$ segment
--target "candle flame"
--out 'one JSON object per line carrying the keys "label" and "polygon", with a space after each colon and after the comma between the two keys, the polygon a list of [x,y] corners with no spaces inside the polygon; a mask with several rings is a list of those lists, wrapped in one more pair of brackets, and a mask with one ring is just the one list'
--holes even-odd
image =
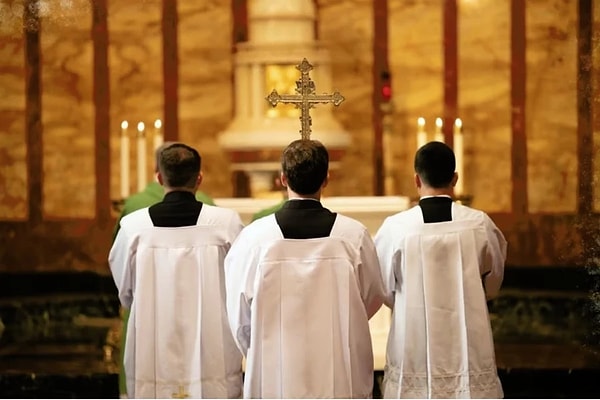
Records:
{"label": "candle flame", "polygon": [[140,132],[144,130],[145,128],[145,124],[143,122],[139,122],[137,125],[138,132],[139,130]]}
{"label": "candle flame", "polygon": [[458,117],[455,121],[455,125],[460,128],[461,126],[462,128],[462,120],[459,118]]}
{"label": "candle flame", "polygon": [[154,123],[154,127],[157,129],[160,129],[162,126],[162,121],[160,119],[156,119]]}
{"label": "candle flame", "polygon": [[418,124],[420,127],[424,127],[425,125],[425,118],[421,117],[419,117],[418,120]]}
{"label": "candle flame", "polygon": [[440,127],[441,128],[443,124],[443,122],[442,118],[438,117],[435,122],[436,123],[436,127]]}
{"label": "candle flame", "polygon": [[121,122],[121,129],[127,129],[128,127],[128,122],[125,120]]}

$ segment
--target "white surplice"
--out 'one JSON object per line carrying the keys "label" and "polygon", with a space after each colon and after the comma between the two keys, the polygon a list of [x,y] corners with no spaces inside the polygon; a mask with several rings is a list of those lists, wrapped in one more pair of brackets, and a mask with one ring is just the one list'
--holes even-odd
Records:
{"label": "white surplice", "polygon": [[493,339],[486,300],[496,296],[502,283],[506,253],[506,242],[501,232],[485,213],[453,202],[452,207],[452,221],[424,224],[421,209],[417,206],[386,219],[375,236],[386,294],[386,304],[393,308],[392,321],[387,347],[384,381],[384,398],[502,398],[503,392],[497,373]]}
{"label": "white surplice", "polygon": [[124,358],[128,396],[139,398],[169,398],[181,396],[197,398],[239,398],[242,394],[242,355],[236,346],[230,330],[226,313],[223,268],[225,255],[243,226],[239,215],[234,211],[203,204],[196,226],[169,228],[153,226],[147,208],[139,210],[123,218],[119,232],[110,253],[109,262],[118,290],[122,305],[130,309]]}
{"label": "white surplice", "polygon": [[373,356],[368,320],[381,306],[383,297],[381,277],[374,244],[366,228],[356,221],[338,214],[330,236],[325,238],[305,239],[284,239],[273,214],[256,221],[243,230],[225,260],[228,316],[238,345],[247,358],[244,388],[244,398],[367,398],[371,396],[373,385]]}

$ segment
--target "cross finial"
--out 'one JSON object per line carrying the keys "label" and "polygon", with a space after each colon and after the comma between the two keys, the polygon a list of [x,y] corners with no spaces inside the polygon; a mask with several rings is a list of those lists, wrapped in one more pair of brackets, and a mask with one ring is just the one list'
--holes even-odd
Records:
{"label": "cross finial", "polygon": [[273,108],[279,103],[289,103],[294,104],[296,108],[300,108],[300,115],[301,127],[300,132],[302,140],[309,140],[311,132],[312,119],[310,115],[310,110],[316,103],[332,103],[336,107],[346,99],[337,91],[331,94],[315,94],[315,85],[308,73],[314,68],[305,57],[296,67],[301,73],[300,79],[296,81],[296,94],[278,94],[275,88],[266,98]]}

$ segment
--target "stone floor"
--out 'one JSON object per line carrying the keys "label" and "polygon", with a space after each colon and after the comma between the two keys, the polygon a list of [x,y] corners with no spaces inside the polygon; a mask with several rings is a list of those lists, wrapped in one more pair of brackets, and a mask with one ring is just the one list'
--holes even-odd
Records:
{"label": "stone floor", "polygon": [[[70,274],[43,276],[0,276],[0,398],[118,398],[118,368],[116,361],[119,349],[119,305],[110,277]],[[536,279],[516,279],[509,275],[501,297],[490,304],[499,372],[506,398],[600,398],[600,386],[596,383],[600,374],[600,349],[596,326],[597,317],[587,289],[579,286],[575,291],[568,287],[539,287],[539,274]],[[382,372],[375,372],[374,398],[382,397],[379,388]],[[556,279],[569,283],[568,278],[558,274]],[[555,271],[543,275],[547,280]],[[516,280],[521,288],[509,284]],[[557,285],[556,280],[550,279],[551,285]]]}

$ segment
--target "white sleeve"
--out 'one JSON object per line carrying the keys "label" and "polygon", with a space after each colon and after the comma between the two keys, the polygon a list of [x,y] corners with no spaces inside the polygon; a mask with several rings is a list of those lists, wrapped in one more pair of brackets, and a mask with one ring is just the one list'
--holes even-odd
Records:
{"label": "white sleeve", "polygon": [[395,272],[396,268],[395,262],[400,262],[400,258],[395,256],[394,235],[389,230],[390,225],[386,219],[375,235],[374,241],[376,248],[380,266],[384,293],[384,302],[389,308],[393,308],[394,302],[396,282]]}
{"label": "white sleeve", "polygon": [[129,309],[133,300],[133,288],[135,281],[135,256],[136,252],[135,245],[127,233],[126,229],[120,228],[110,250],[108,261],[115,284],[118,290],[119,298],[122,306]]}
{"label": "white sleeve", "polygon": [[224,265],[226,294],[226,304],[229,323],[233,336],[237,346],[245,357],[250,345],[251,327],[251,303],[254,296],[254,284],[258,261],[257,249],[246,238],[243,230],[233,244],[225,259]]}
{"label": "white sleeve", "polygon": [[236,239],[244,227],[244,225],[238,212],[234,211],[233,215],[229,223],[228,230],[228,232],[231,238],[232,238],[232,242]]}
{"label": "white sleeve", "polygon": [[365,305],[369,320],[381,307],[384,300],[384,291],[380,268],[376,250],[374,243],[367,229],[365,227],[362,235],[360,253],[361,261],[361,265],[359,269],[359,273],[361,284],[361,296]]}
{"label": "white sleeve", "polygon": [[485,249],[483,263],[480,269],[481,274],[483,278],[483,282],[487,300],[497,297],[503,280],[504,270],[507,254],[507,243],[502,233],[494,223],[489,216],[485,215],[486,237]]}

